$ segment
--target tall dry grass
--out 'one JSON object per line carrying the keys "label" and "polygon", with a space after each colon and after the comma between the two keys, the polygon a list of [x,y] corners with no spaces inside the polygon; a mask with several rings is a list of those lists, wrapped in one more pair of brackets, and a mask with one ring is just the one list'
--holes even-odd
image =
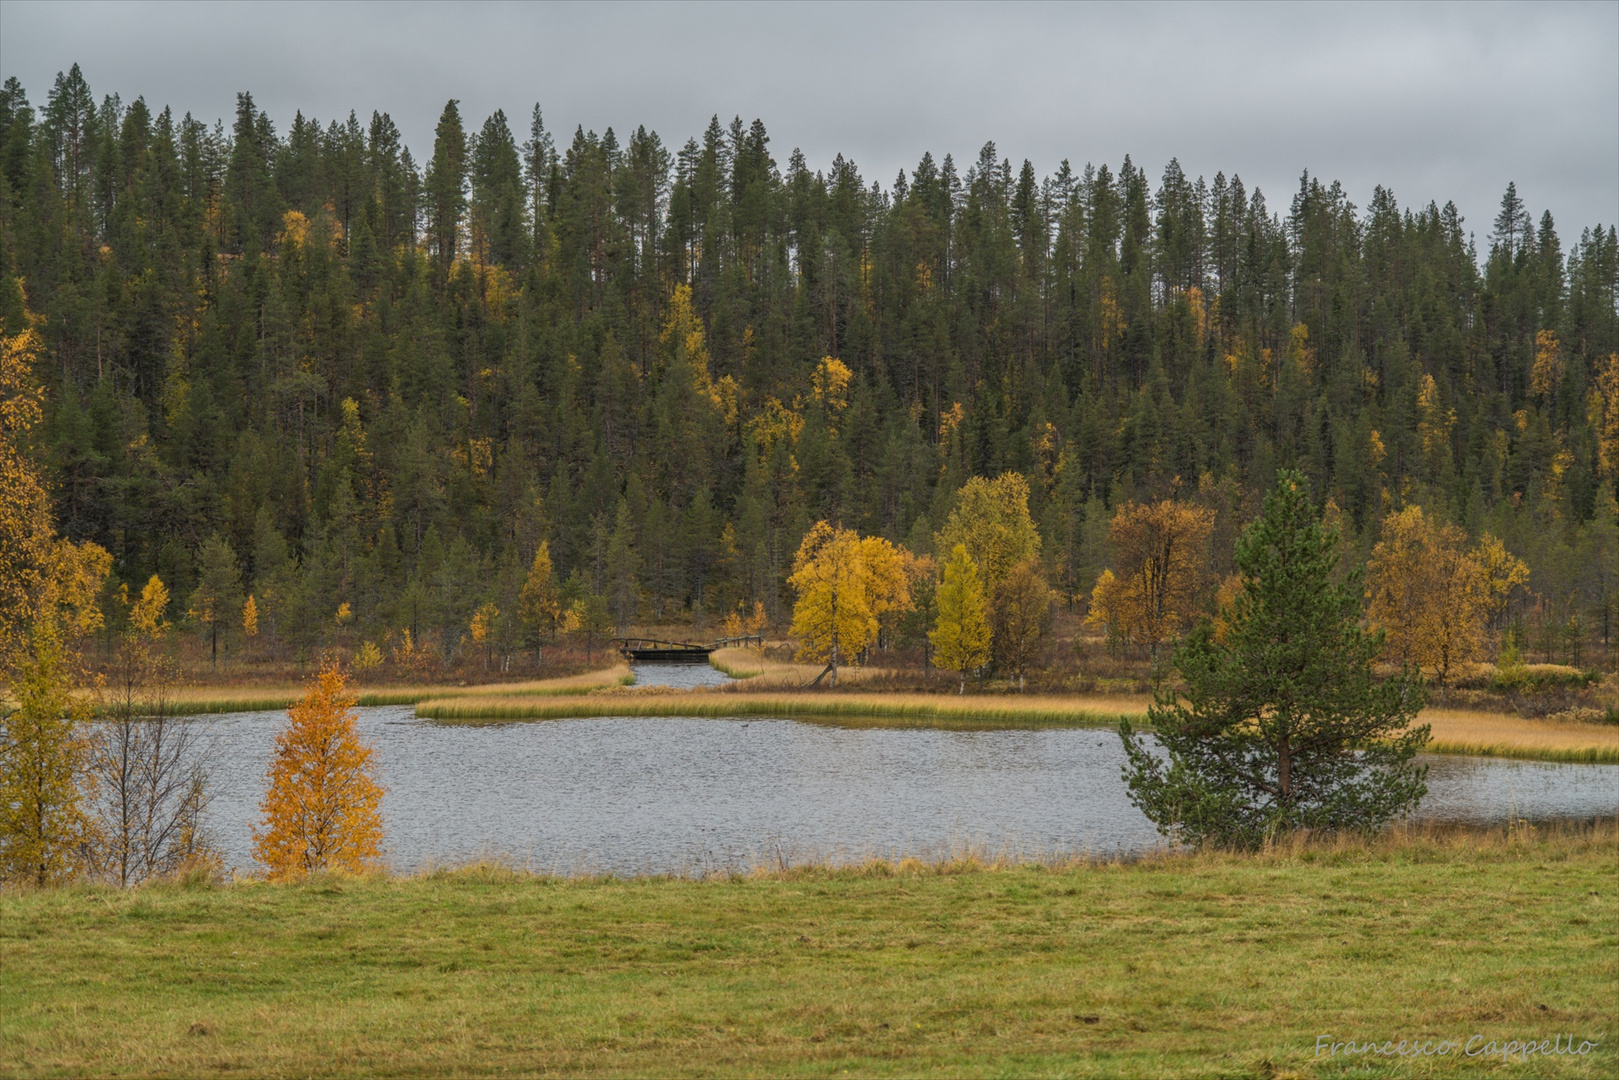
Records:
{"label": "tall dry grass", "polygon": [[[606,668],[557,678],[459,687],[438,685],[356,686],[352,688],[360,706],[405,705],[427,700],[486,695],[521,697],[585,695],[598,688],[632,683],[633,676],[627,663],[619,662]],[[184,715],[276,710],[288,707],[306,691],[300,683],[281,686],[255,686],[236,691],[219,687],[182,687],[171,690],[167,700],[167,709],[171,714]]]}
{"label": "tall dry grass", "polygon": [[1591,763],[1619,763],[1619,727],[1602,724],[1519,717],[1507,714],[1437,708],[1423,710],[1418,721],[1432,725],[1432,739],[1427,750],[1437,753],[1526,758],[1555,761]]}
{"label": "tall dry grass", "polygon": [[[764,689],[799,689],[805,687],[824,671],[825,664],[798,663],[765,656],[746,648],[728,647],[714,651],[710,657],[710,665],[734,679],[745,680],[749,692]],[[839,666],[838,681],[840,686],[861,685],[887,677],[890,673],[887,669],[871,667]],[[828,680],[823,680],[822,687],[829,685]]]}
{"label": "tall dry grass", "polygon": [[715,718],[769,716],[861,722],[889,726],[1051,727],[1112,725],[1122,716],[1138,716],[1146,712],[1144,698],[967,695],[708,692],[699,691],[644,698],[593,696],[560,701],[537,699],[518,700],[506,695],[427,699],[417,705],[417,715],[427,718],[463,722],[615,716],[674,716]]}
{"label": "tall dry grass", "polygon": [[[773,691],[771,684],[749,679],[745,684],[720,691],[683,691],[642,698],[596,696],[549,700],[540,694],[486,693],[470,688],[453,695],[437,694],[418,703],[419,717],[457,722],[528,720],[613,716],[673,716],[721,718],[775,716],[877,726],[1048,727],[1111,725],[1122,716],[1141,718],[1149,700],[1138,696],[966,695],[865,692],[856,693]],[[1505,714],[1430,708],[1418,718],[1434,730],[1428,752],[1582,763],[1619,763],[1619,727],[1592,723],[1524,718]]]}

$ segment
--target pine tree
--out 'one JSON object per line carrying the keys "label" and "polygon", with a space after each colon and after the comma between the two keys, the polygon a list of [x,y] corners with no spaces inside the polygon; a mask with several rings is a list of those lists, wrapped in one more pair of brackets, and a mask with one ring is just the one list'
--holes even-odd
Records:
{"label": "pine tree", "polygon": [[1372,830],[1409,811],[1424,796],[1426,768],[1412,761],[1429,737],[1428,726],[1410,727],[1423,699],[1418,681],[1408,672],[1379,683],[1371,667],[1382,647],[1381,635],[1360,629],[1360,574],[1335,578],[1339,545],[1338,531],[1323,526],[1311,504],[1302,474],[1284,471],[1260,518],[1239,539],[1235,556],[1242,587],[1222,616],[1222,641],[1207,622],[1195,629],[1174,657],[1185,682],[1184,694],[1169,688],[1159,694],[1147,717],[1167,759],[1143,742],[1126,720],[1119,727],[1128,762],[1124,772],[1132,800],[1165,834],[1193,844],[1252,848],[1289,829]]}
{"label": "pine tree", "polygon": [[240,584],[240,569],[233,550],[227,541],[215,536],[204,542],[198,554],[198,584],[189,597],[187,615],[208,630],[210,646],[210,666],[216,668],[220,625],[228,626],[242,604]]}
{"label": "pine tree", "polygon": [[448,268],[457,254],[461,221],[466,205],[467,140],[456,101],[452,98],[445,106],[435,130],[434,151],[424,179],[430,240],[441,267]]}

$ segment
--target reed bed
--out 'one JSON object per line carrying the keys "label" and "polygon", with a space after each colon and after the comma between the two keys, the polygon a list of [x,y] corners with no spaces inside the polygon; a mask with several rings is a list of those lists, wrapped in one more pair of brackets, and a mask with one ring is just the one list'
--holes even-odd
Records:
{"label": "reed bed", "polygon": [[[766,693],[753,690],[751,681],[747,689],[673,692],[642,698],[606,695],[574,696],[564,700],[547,700],[542,696],[464,692],[419,700],[416,712],[419,717],[457,723],[496,722],[613,716],[729,718],[775,716],[861,726],[990,728],[1083,727],[1108,726],[1127,716],[1140,723],[1145,717],[1147,699],[1127,696],[965,695],[811,692]],[[1619,764],[1619,727],[1590,723],[1531,719],[1503,714],[1429,708],[1418,719],[1432,726],[1433,736],[1427,752],[1591,764]]]}
{"label": "reed bed", "polygon": [[[729,647],[717,650],[710,655],[710,665],[733,679],[748,681],[750,690],[763,687],[787,689],[803,688],[824,672],[825,664],[805,664],[764,657],[747,648]],[[845,666],[839,668],[838,677],[840,684],[857,685],[890,675],[888,668]]]}
{"label": "reed bed", "polygon": [[1619,764],[1619,727],[1593,723],[1526,718],[1504,714],[1461,710],[1429,709],[1420,714],[1420,721],[1432,725],[1432,740],[1427,749],[1434,753],[1520,758],[1563,762]]}
{"label": "reed bed", "polygon": [[426,700],[417,705],[418,717],[455,722],[530,720],[612,716],[648,717],[665,716],[720,718],[770,716],[862,722],[877,726],[1056,727],[1113,725],[1123,716],[1141,716],[1146,702],[1133,698],[1069,698],[1039,696],[878,694],[703,692],[699,691],[638,699],[629,697],[582,697],[566,701],[516,700],[504,695]]}

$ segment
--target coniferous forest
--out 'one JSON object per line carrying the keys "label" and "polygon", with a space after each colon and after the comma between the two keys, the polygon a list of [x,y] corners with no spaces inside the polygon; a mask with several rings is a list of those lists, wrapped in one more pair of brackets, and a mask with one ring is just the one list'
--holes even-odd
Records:
{"label": "coniferous forest", "polygon": [[0,331],[36,330],[47,417],[34,433],[62,535],[102,545],[133,592],[154,573],[182,600],[207,576],[239,583],[268,639],[289,651],[404,634],[450,652],[487,604],[498,641],[519,643],[519,592],[544,541],[565,594],[605,596],[617,625],[717,621],[758,602],[777,623],[791,615],[793,552],[821,519],[927,554],[969,478],[1024,475],[1046,575],[1062,603],[1082,610],[1109,558],[1108,521],[1123,502],[1177,499],[1213,510],[1217,562],[1282,469],[1298,469],[1363,562],[1388,516],[1407,507],[1502,541],[1530,570],[1502,621],[1544,658],[1580,664],[1619,635],[1619,248],[1613,223],[1555,223],[1507,188],[1494,221],[1465,223],[1453,205],[1406,206],[1381,187],[1360,207],[1337,184],[1305,173],[1294,191],[1261,194],[1233,171],[1192,178],[1173,162],[1069,164],[1043,177],[990,142],[969,159],[928,155],[885,187],[840,156],[822,172],[773,143],[762,122],[719,121],[679,144],[646,130],[552,133],[541,116],[473,118],[446,104],[431,147],[407,148],[390,117],[270,118],[243,92],[227,125],[93,91],[76,65],[34,103],[14,78],[0,92]]}

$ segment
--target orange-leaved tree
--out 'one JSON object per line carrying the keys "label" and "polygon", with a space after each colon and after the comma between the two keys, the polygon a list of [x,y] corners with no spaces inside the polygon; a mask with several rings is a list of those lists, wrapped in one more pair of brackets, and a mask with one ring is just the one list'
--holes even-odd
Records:
{"label": "orange-leaved tree", "polygon": [[263,831],[254,831],[254,855],[273,880],[294,879],[323,869],[357,873],[379,861],[383,834],[380,807],[383,791],[376,778],[375,751],[361,740],[343,672],[335,662],[324,665],[303,697],[288,710],[289,723],[277,738],[276,751],[268,773],[269,787],[261,803]]}
{"label": "orange-leaved tree", "polygon": [[1112,521],[1108,535],[1115,554],[1114,567],[1103,572],[1093,591],[1088,622],[1104,625],[1122,637],[1147,647],[1155,658],[1159,646],[1190,625],[1209,575],[1207,544],[1214,522],[1213,511],[1172,501],[1155,504],[1122,504]]}

